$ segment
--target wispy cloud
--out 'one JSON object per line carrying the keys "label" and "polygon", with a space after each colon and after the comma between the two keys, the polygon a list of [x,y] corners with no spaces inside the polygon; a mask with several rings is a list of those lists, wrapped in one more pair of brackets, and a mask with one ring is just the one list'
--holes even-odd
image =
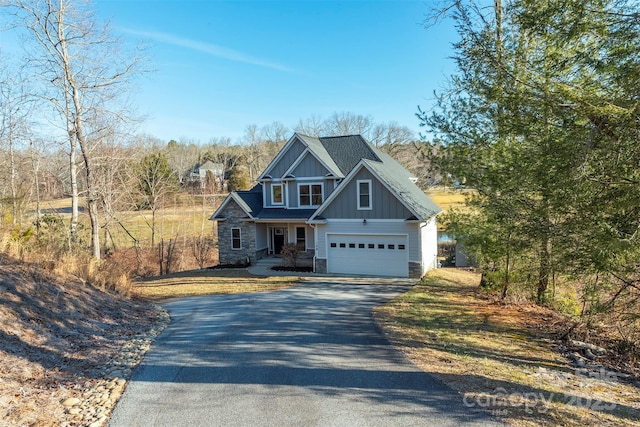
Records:
{"label": "wispy cloud", "polygon": [[185,48],[232,61],[244,63],[272,69],[285,72],[293,72],[293,69],[280,64],[275,63],[251,56],[235,50],[210,43],[193,40],[162,32],[144,31],[121,27],[120,30],[124,33],[141,37],[157,42]]}

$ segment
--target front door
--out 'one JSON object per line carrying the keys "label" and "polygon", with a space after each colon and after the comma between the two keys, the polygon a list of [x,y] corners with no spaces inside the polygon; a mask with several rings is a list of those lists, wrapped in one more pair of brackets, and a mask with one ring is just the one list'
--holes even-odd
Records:
{"label": "front door", "polygon": [[284,245],[285,241],[285,229],[282,227],[277,227],[272,229],[272,246],[274,254],[280,254]]}

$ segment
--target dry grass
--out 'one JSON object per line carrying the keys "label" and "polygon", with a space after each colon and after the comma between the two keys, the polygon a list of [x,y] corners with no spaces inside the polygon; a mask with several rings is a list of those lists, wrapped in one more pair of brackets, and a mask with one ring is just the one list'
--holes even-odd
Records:
{"label": "dry grass", "polygon": [[157,301],[171,298],[215,294],[226,294],[270,291],[287,288],[297,283],[299,279],[295,277],[278,276],[272,277],[260,277],[252,275],[244,269],[203,269],[176,273],[164,276],[141,280],[135,283],[131,294],[137,298]]}
{"label": "dry grass", "polygon": [[462,394],[466,405],[486,408],[502,419],[516,426],[533,425],[564,425],[571,426],[594,425],[627,426],[636,425],[640,420],[640,404],[637,387],[617,381],[610,373],[602,371],[593,378],[573,370],[564,357],[554,350],[548,332],[552,323],[558,320],[552,311],[535,306],[517,306],[499,305],[478,294],[479,275],[455,269],[440,269],[432,272],[411,291],[376,311],[376,318],[390,338],[417,364],[426,371],[433,373]]}
{"label": "dry grass", "polygon": [[70,275],[57,276],[41,269],[38,265],[21,263],[0,253],[0,426],[57,426],[72,420],[71,425],[82,425],[60,405],[68,397],[79,397],[102,377],[101,370],[126,342],[148,330],[157,320],[160,312],[154,305],[139,301],[135,302],[113,293],[105,292]]}
{"label": "dry grass", "polygon": [[[202,234],[213,235],[214,224],[208,220],[226,195],[207,196],[208,200],[204,209],[201,198],[183,194],[173,205],[157,210],[156,215],[156,243],[163,239],[185,238]],[[117,249],[128,248],[135,244],[130,234],[144,247],[149,246],[151,241],[152,212],[148,209],[140,211],[126,211],[118,212],[119,223],[112,221],[109,226],[113,243]],[[70,219],[71,205],[71,198],[63,198],[42,202],[41,207],[44,213],[52,214],[61,217],[66,224]],[[84,200],[81,199],[80,221],[87,231],[90,227],[89,218],[83,208]]]}
{"label": "dry grass", "polygon": [[446,213],[450,209],[463,207],[467,196],[470,194],[471,190],[443,189],[429,189],[426,194]]}

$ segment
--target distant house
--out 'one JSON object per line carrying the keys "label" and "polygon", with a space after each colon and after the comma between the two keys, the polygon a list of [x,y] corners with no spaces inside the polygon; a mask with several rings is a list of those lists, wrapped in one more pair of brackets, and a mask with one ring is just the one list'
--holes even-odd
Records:
{"label": "distant house", "polygon": [[315,138],[295,133],[258,178],[259,183],[250,190],[231,192],[211,217],[218,225],[219,258],[221,263],[234,263],[248,260],[252,263],[263,257],[280,254],[286,242],[296,244],[313,260],[314,271],[320,273],[357,274],[403,277],[419,277],[437,264],[437,239],[436,216],[441,210],[415,183],[415,178],[395,160],[375,147],[359,135]]}
{"label": "distant house", "polygon": [[206,184],[206,179],[208,171],[219,183],[224,177],[225,169],[224,164],[220,163],[215,163],[210,160],[208,160],[202,164],[196,166],[193,171],[189,176],[189,181],[192,183],[199,183],[202,188],[204,188]]}

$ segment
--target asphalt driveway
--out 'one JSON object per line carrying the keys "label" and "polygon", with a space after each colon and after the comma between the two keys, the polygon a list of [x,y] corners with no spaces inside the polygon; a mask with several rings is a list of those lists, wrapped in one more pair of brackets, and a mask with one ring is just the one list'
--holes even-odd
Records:
{"label": "asphalt driveway", "polygon": [[346,279],[338,281],[318,279],[282,291],[267,293],[186,298],[165,304],[172,317],[172,322],[158,339],[134,374],[109,423],[111,427],[154,426],[324,426],[498,425],[489,415],[465,407],[461,396],[431,376],[422,372],[389,344],[378,331],[371,317],[371,309],[406,290],[410,285],[374,280],[374,284],[355,283]]}

